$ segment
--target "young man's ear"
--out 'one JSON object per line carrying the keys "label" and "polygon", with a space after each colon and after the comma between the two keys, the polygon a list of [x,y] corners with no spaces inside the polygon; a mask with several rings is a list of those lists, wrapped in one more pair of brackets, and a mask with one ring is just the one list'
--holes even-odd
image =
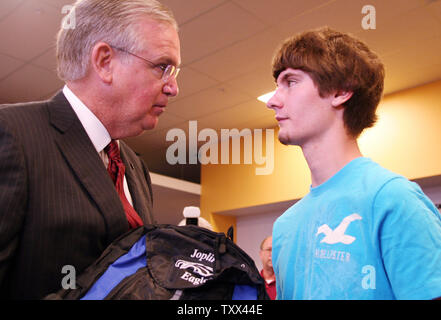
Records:
{"label": "young man's ear", "polygon": [[342,105],[345,103],[352,97],[353,93],[352,91],[345,91],[341,90],[336,92],[335,93],[332,102],[333,107],[337,107]]}
{"label": "young man's ear", "polygon": [[114,51],[107,43],[103,42],[98,42],[93,48],[91,58],[91,64],[92,68],[100,79],[107,84],[111,84],[113,77],[112,59],[114,58]]}

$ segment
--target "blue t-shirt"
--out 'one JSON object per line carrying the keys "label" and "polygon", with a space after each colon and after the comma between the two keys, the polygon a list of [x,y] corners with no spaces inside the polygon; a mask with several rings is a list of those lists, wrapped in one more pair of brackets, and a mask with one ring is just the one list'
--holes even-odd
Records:
{"label": "blue t-shirt", "polygon": [[368,158],[357,158],[349,163],[330,179],[321,185],[311,189],[309,193],[278,218],[273,227],[272,261],[276,276],[277,299],[431,299],[441,296],[441,217],[435,206],[423,193],[419,186],[403,177],[383,168]]}

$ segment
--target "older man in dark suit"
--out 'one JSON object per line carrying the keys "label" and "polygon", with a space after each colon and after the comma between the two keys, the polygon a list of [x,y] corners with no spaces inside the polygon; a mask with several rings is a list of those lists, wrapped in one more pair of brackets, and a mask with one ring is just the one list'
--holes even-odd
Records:
{"label": "older man in dark suit", "polygon": [[67,85],[50,101],[0,106],[0,297],[10,299],[39,299],[61,287],[66,265],[78,274],[95,260],[112,241],[131,228],[153,222],[151,183],[147,167],[121,139],[138,135],[145,130],[154,128],[170,97],[178,94],[176,78],[180,61],[180,46],[176,22],[169,10],[154,0],[78,0],[71,13],[75,15],[75,28],[61,28],[58,36],[57,47],[58,73]]}

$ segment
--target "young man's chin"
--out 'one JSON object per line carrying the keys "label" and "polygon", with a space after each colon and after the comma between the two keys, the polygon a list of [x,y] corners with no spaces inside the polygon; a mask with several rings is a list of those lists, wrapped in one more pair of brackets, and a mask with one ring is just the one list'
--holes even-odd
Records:
{"label": "young man's chin", "polygon": [[285,134],[281,131],[279,131],[278,138],[280,142],[284,145],[293,145],[293,144],[289,138],[289,136]]}

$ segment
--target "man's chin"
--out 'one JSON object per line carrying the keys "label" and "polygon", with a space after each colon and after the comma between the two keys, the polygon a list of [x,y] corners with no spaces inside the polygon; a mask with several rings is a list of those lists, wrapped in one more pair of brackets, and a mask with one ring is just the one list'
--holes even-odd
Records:
{"label": "man's chin", "polygon": [[147,123],[145,123],[141,126],[134,130],[132,130],[125,132],[125,134],[124,138],[128,138],[141,136],[145,131],[149,131],[154,129],[156,126],[158,122],[157,118],[156,121],[152,122],[151,120]]}
{"label": "man's chin", "polygon": [[280,130],[278,134],[278,138],[281,144],[282,143],[283,145],[292,146],[301,146],[302,144],[301,142],[302,140],[298,138],[293,137],[291,133],[291,135],[281,130]]}
{"label": "man's chin", "polygon": [[158,117],[154,116],[150,116],[144,123],[142,127],[143,131],[141,133],[148,130],[152,130],[156,128],[157,125],[159,120]]}
{"label": "man's chin", "polygon": [[280,142],[284,145],[291,145],[290,140],[287,135],[286,136],[283,132],[279,131],[278,138]]}

